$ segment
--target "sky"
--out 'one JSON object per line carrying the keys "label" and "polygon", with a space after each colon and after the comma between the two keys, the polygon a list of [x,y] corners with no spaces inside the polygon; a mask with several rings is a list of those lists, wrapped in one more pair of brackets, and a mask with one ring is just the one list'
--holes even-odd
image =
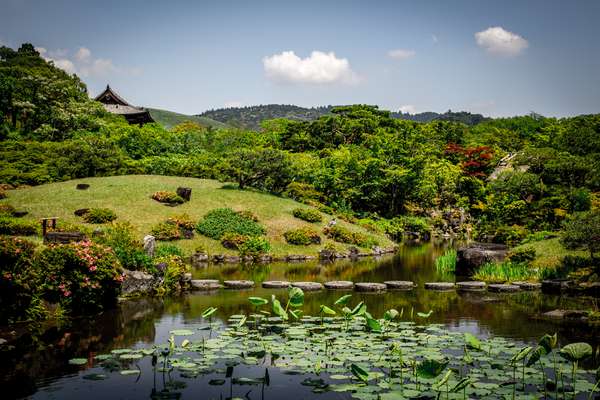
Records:
{"label": "sky", "polygon": [[311,1],[234,1],[230,0],[190,1],[0,0],[0,44],[15,48],[25,41],[34,44],[45,58],[83,79],[92,97],[109,85],[132,104],[192,114],[215,108],[275,103],[308,106],[351,104],[375,104],[386,110],[412,112],[462,110],[493,116],[513,116],[533,112],[557,117],[600,112],[600,1],[592,0],[414,1]]}

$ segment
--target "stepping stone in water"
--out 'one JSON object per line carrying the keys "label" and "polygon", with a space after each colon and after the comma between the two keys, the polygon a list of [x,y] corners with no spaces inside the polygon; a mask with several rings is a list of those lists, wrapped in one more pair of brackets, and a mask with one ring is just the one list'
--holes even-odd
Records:
{"label": "stepping stone in water", "polygon": [[225,288],[232,289],[245,289],[254,287],[254,283],[253,281],[245,280],[232,280],[228,281],[223,281]]}
{"label": "stepping stone in water", "polygon": [[355,286],[355,290],[359,292],[380,292],[384,291],[388,288],[385,284],[381,283],[372,283],[362,282],[360,283],[356,283]]}
{"label": "stepping stone in water", "polygon": [[520,287],[516,285],[506,284],[490,284],[487,289],[491,292],[515,292],[520,291]]}
{"label": "stepping stone in water", "polygon": [[400,290],[412,290],[415,286],[414,282],[410,281],[385,281],[384,283],[387,287],[387,289]]}
{"label": "stepping stone in water", "polygon": [[198,290],[214,290],[219,289],[222,287],[218,280],[206,279],[202,280],[191,280],[190,283],[193,289]]}
{"label": "stepping stone in water", "polygon": [[290,286],[290,282],[286,281],[265,281],[261,284],[263,288],[286,288]]}
{"label": "stepping stone in water", "polygon": [[485,282],[473,281],[465,281],[461,282],[457,282],[456,285],[458,290],[463,291],[485,291],[486,287],[486,286]]}
{"label": "stepping stone in water", "polygon": [[451,290],[455,288],[455,284],[451,282],[429,282],[424,284],[426,289],[435,290]]}
{"label": "stepping stone in water", "polygon": [[316,291],[321,290],[323,289],[323,285],[321,283],[315,282],[293,282],[290,284],[294,287],[298,287],[304,291]]}
{"label": "stepping stone in water", "polygon": [[324,283],[325,288],[335,290],[346,290],[353,289],[354,287],[354,283],[350,281],[330,281]]}
{"label": "stepping stone in water", "polygon": [[520,287],[520,289],[525,290],[537,290],[541,289],[541,283],[533,282],[518,281],[516,282],[512,282],[512,285],[515,285]]}

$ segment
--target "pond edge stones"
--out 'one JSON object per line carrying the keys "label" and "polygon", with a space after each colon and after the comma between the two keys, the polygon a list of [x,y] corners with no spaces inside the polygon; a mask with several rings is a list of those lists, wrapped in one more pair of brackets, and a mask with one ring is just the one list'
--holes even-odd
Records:
{"label": "pond edge stones", "polygon": [[537,290],[541,289],[542,284],[537,282],[516,281],[511,283],[513,285],[519,286],[521,290]]}
{"label": "pond edge stones", "polygon": [[221,288],[222,286],[219,282],[218,280],[210,279],[203,279],[199,280],[191,280],[190,283],[192,290],[216,290]]}
{"label": "pond edge stones", "polygon": [[387,288],[386,284],[380,283],[364,282],[360,282],[355,284],[355,290],[359,292],[381,292],[387,290]]}
{"label": "pond edge stones", "polygon": [[385,281],[384,284],[386,285],[387,289],[394,290],[412,290],[415,286],[414,282],[410,281]]}
{"label": "pond edge stones", "polygon": [[262,287],[265,288],[287,288],[291,285],[289,281],[265,281],[263,282],[262,283]]}
{"label": "pond edge stones", "polygon": [[428,282],[424,284],[425,289],[441,291],[445,291],[452,290],[455,288],[455,284],[452,282]]}
{"label": "pond edge stones", "polygon": [[354,288],[354,283],[350,281],[329,281],[324,283],[325,288],[332,290],[350,290]]}
{"label": "pond edge stones", "polygon": [[224,281],[223,283],[226,289],[246,289],[253,288],[255,284],[254,281],[244,280],[227,280],[229,281]]}
{"label": "pond edge stones", "polygon": [[520,286],[511,284],[490,284],[488,287],[488,291],[493,292],[517,292],[521,290]]}
{"label": "pond edge stones", "polygon": [[323,285],[321,283],[315,282],[293,282],[290,284],[294,287],[300,288],[304,291],[316,291],[321,290],[323,289]]}
{"label": "pond edge stones", "polygon": [[486,290],[486,286],[485,282],[477,281],[461,281],[463,282],[458,282],[457,281],[456,286],[459,291],[471,291],[469,292],[478,291],[484,291]]}

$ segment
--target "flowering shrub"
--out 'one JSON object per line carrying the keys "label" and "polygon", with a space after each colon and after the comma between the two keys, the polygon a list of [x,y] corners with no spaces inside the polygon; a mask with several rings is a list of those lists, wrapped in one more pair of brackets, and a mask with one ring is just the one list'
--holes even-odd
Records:
{"label": "flowering shrub", "polygon": [[115,303],[124,277],[119,261],[111,248],[88,241],[62,245],[52,245],[40,252],[36,260],[40,269],[44,271],[41,287],[44,296],[48,301],[56,303],[72,311],[97,311]]}
{"label": "flowering shrub", "polygon": [[133,227],[130,222],[118,222],[112,224],[105,229],[104,234],[98,237],[97,241],[113,249],[123,268],[130,270],[142,270],[146,271],[152,268],[151,258],[144,251],[142,241],[137,238]]}
{"label": "flowering shrub", "polygon": [[249,239],[249,236],[229,232],[224,234],[221,240],[221,244],[226,248],[231,249],[237,249]]}
{"label": "flowering shrub", "polygon": [[92,208],[83,215],[84,222],[95,224],[100,224],[113,221],[117,218],[117,215],[111,210],[107,208]]}
{"label": "flowering shrub", "polygon": [[151,230],[151,234],[158,240],[162,240],[167,241],[176,240],[181,238],[181,233],[177,225],[173,223],[167,221],[165,222],[161,222],[153,226]]}
{"label": "flowering shrub", "polygon": [[32,262],[35,247],[34,243],[23,239],[4,236],[0,236],[0,324],[4,324],[21,319],[24,314],[26,309],[30,306],[32,298],[37,286],[38,279],[38,275],[33,267]]}
{"label": "flowering shrub", "polygon": [[160,286],[157,289],[158,294],[164,294],[178,290],[180,287],[180,283],[185,273],[188,272],[189,267],[180,256],[176,255],[165,255],[167,256],[155,257],[155,266],[162,278]]}
{"label": "flowering shrub", "polygon": [[159,191],[154,193],[151,197],[153,199],[157,201],[162,203],[173,204],[180,204],[184,203],[185,200],[174,192],[166,191]]}
{"label": "flowering shrub", "polygon": [[313,209],[303,208],[297,208],[293,210],[293,213],[294,217],[301,219],[308,222],[320,222],[322,221],[322,217],[319,211]]}

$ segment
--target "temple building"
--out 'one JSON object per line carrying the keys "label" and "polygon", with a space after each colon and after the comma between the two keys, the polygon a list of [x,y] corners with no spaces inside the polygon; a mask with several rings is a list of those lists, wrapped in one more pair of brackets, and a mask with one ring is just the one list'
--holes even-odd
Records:
{"label": "temple building", "polygon": [[115,114],[122,115],[125,117],[129,124],[137,124],[142,125],[146,123],[150,123],[154,121],[148,110],[142,107],[137,107],[130,104],[112,90],[108,84],[106,89],[95,98],[95,100],[103,103],[105,109],[109,112]]}

